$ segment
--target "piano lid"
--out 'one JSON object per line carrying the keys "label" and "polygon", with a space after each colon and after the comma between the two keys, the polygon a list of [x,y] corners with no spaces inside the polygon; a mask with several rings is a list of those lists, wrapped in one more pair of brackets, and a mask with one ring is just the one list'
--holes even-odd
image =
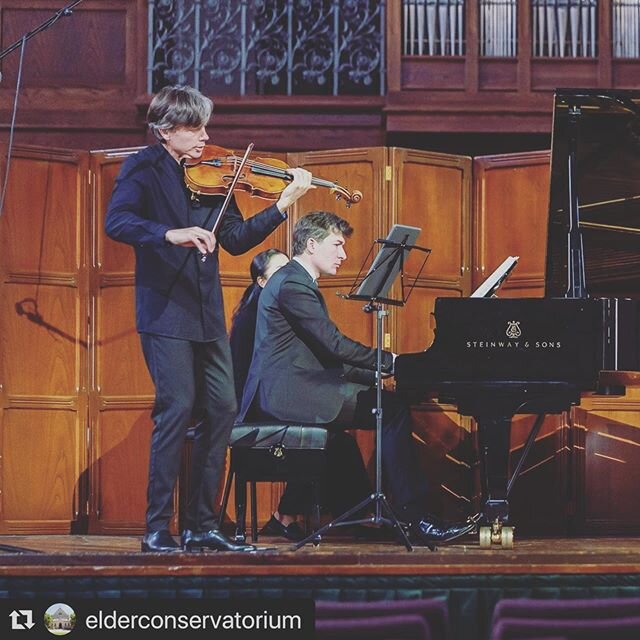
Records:
{"label": "piano lid", "polygon": [[570,144],[569,109],[575,106],[580,110],[577,117],[576,168],[580,223],[583,238],[586,288],[590,297],[640,297],[640,91],[580,89],[558,89],[555,96],[553,120],[550,199],[547,243],[546,296],[564,296],[567,290],[567,256],[569,221],[569,179],[568,160]]}

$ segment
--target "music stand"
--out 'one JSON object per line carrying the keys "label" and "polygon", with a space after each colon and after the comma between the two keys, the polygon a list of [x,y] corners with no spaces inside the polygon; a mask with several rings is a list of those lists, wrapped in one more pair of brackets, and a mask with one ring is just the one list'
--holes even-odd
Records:
{"label": "music stand", "polygon": [[[349,294],[344,298],[367,301],[363,309],[367,313],[376,312],[376,406],[373,412],[376,418],[376,479],[374,493],[330,522],[297,543],[294,548],[297,550],[309,542],[318,543],[323,533],[334,527],[361,524],[369,524],[393,526],[399,531],[408,552],[413,550],[406,532],[393,512],[382,490],[382,421],[383,417],[382,400],[382,364],[383,320],[390,313],[383,308],[384,303],[402,307],[406,302],[432,250],[416,246],[415,242],[421,230],[420,228],[395,224],[385,240],[379,239],[374,242],[361,268]],[[406,257],[413,248],[425,253],[425,257],[405,297],[404,268]],[[400,273],[402,290],[400,299],[389,298],[389,290]],[[371,504],[376,505],[373,516],[351,520],[350,518]],[[376,244],[381,246],[365,276],[361,278],[364,267],[368,263]]]}

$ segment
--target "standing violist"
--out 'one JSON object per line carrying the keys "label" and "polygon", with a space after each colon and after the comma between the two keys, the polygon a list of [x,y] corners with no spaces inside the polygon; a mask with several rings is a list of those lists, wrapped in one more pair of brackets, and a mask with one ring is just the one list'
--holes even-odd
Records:
{"label": "standing violist", "polygon": [[202,378],[205,419],[199,424],[194,437],[186,521],[180,542],[184,549],[204,548],[245,552],[255,548],[251,545],[233,543],[220,531],[220,517],[213,508],[223,469],[229,436],[237,412],[232,363],[226,330],[218,260],[219,245],[235,256],[256,247],[287,218],[286,211],[312,187],[310,172],[299,168],[288,169],[293,179],[281,194],[277,202],[245,221],[232,198],[215,235],[203,225],[208,218],[212,227],[224,199],[220,196],[210,197],[195,206],[185,185],[181,161],[201,158],[208,138],[206,127],[214,107],[210,99],[188,86],[164,87],[153,99],[146,114],[149,128],[158,141],[126,159],[115,183],[104,225],[109,238],[132,245],[135,251],[136,321],[145,360],[155,388],[149,470],[145,535],[142,540],[141,551],[166,552],[181,549],[168,530],[173,511],[172,496],[180,468],[181,454],[196,395],[196,379]]}

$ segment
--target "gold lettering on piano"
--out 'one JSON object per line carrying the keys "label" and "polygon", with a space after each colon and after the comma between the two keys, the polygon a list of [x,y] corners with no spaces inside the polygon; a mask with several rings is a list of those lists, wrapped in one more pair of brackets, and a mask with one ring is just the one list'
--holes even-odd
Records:
{"label": "gold lettering on piano", "polygon": [[562,342],[559,340],[537,340],[532,343],[527,340],[510,340],[506,341],[502,340],[466,340],[466,349],[514,349],[527,350],[531,349],[536,350],[558,350],[562,348]]}
{"label": "gold lettering on piano", "polygon": [[529,340],[523,337],[523,330],[521,326],[521,321],[515,320],[508,320],[505,330],[505,334],[508,340],[497,339],[481,340],[466,340],[466,349],[499,349],[534,350],[559,350],[563,347],[561,340],[549,339],[543,339]]}

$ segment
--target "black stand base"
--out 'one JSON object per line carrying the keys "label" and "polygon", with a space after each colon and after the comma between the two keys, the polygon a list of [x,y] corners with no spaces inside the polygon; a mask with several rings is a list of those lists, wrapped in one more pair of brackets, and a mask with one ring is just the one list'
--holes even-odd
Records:
{"label": "black stand base", "polygon": [[[384,494],[382,493],[373,493],[367,498],[344,513],[297,543],[293,550],[297,550],[311,541],[315,545],[320,543],[323,534],[330,529],[340,526],[345,526],[363,524],[368,524],[390,526],[399,532],[405,547],[407,551],[412,551],[413,547],[411,544],[404,528],[393,512]],[[368,517],[353,520],[349,520],[349,518],[371,504],[374,504],[376,513]],[[430,547],[433,552],[436,547]]]}

